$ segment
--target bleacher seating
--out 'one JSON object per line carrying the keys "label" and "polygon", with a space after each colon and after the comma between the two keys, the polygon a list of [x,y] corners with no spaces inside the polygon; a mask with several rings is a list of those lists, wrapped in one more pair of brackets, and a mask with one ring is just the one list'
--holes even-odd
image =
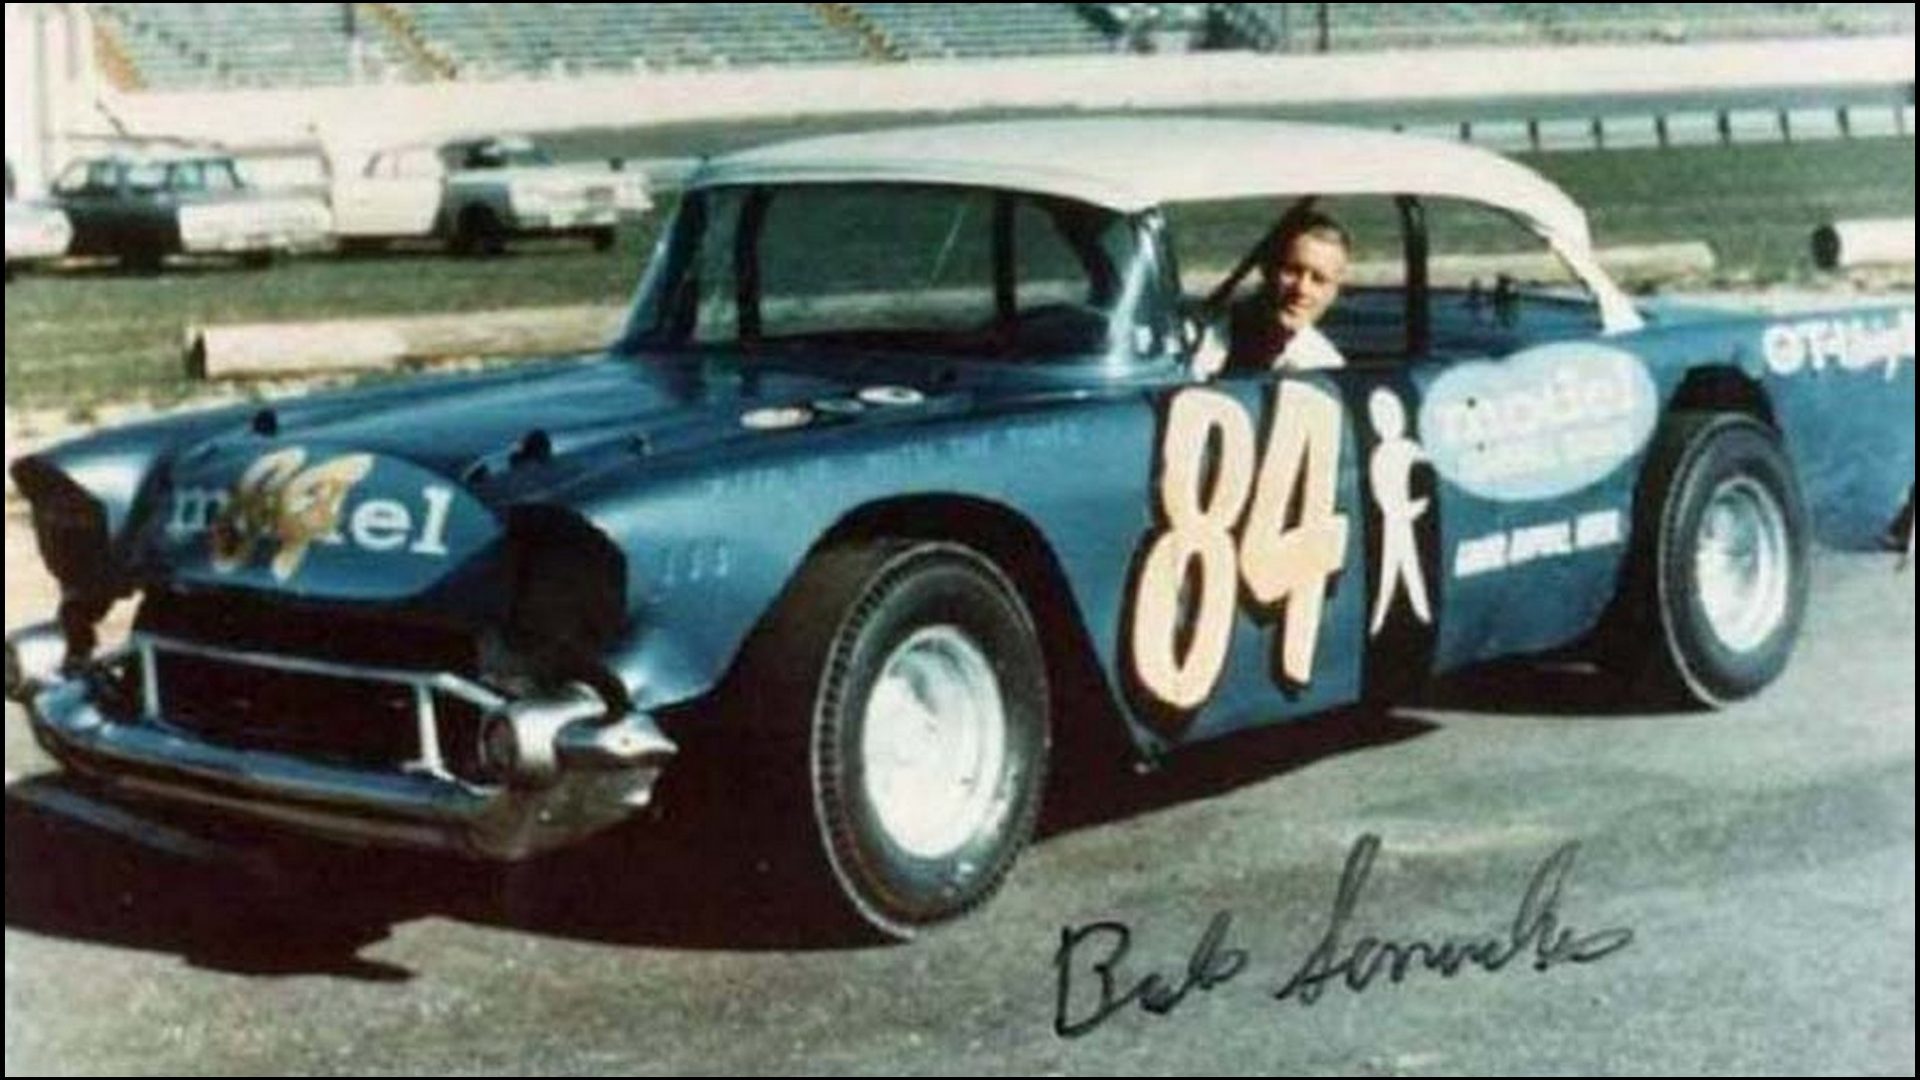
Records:
{"label": "bleacher seating", "polygon": [[[1546,44],[1716,40],[1913,31],[1914,9],[1910,3],[1600,3],[1582,4],[1524,3],[1371,4],[1257,3],[1226,6],[1258,18],[1270,34],[1268,46],[1283,51],[1316,51],[1323,47],[1337,51],[1465,45]],[[1324,44],[1318,8],[1327,8]]]}
{"label": "bleacher seating", "polygon": [[[94,4],[94,12],[111,26],[144,86],[155,89],[199,88],[209,86],[303,86],[346,82],[354,76],[354,51],[344,22],[349,5],[330,3],[173,3],[169,4]],[[374,51],[370,62],[376,66],[396,64],[401,59],[376,36],[360,36]]]}
{"label": "bleacher seating", "polygon": [[813,5],[793,3],[731,4],[657,3],[649,4],[415,3],[395,5],[468,76],[755,66],[858,61],[863,57],[858,39],[825,23]]}
{"label": "bleacher seating", "polygon": [[303,86],[374,80],[512,77],[1060,55],[1197,47],[1309,52],[1445,46],[1631,41],[1675,41],[1913,31],[1913,5],[1884,3],[1313,4],[1309,3],[1195,4],[409,3],[178,4],[91,4],[119,82],[129,89]]}
{"label": "bleacher seating", "polygon": [[987,58],[1013,56],[1080,54],[1113,51],[1112,39],[1068,4],[1009,3],[974,5],[916,3],[869,3],[853,5],[911,58]]}

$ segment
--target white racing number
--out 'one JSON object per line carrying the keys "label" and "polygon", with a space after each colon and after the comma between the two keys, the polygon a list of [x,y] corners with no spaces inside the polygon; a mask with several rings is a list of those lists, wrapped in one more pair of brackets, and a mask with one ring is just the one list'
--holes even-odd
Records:
{"label": "white racing number", "polygon": [[1276,643],[1282,676],[1298,685],[1310,682],[1330,579],[1343,568],[1350,521],[1336,509],[1343,415],[1338,399],[1312,384],[1287,380],[1277,388],[1264,459],[1257,462],[1252,419],[1234,398],[1210,389],[1185,390],[1173,398],[1160,454],[1158,497],[1166,528],[1152,535],[1136,586],[1130,646],[1137,678],[1149,693],[1170,707],[1190,711],[1207,700],[1221,676],[1229,650],[1237,592],[1242,582],[1257,607],[1282,615]]}

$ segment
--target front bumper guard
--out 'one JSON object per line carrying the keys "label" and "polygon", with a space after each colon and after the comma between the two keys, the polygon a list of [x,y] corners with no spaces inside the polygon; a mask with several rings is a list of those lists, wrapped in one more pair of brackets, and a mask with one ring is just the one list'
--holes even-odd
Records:
{"label": "front bumper guard", "polygon": [[[511,701],[456,675],[380,669],[217,648],[137,632],[124,647],[82,666],[59,662],[50,641],[57,628],[37,625],[7,638],[7,694],[26,706],[36,737],[62,763],[116,791],[136,798],[206,808],[352,842],[423,848],[508,861],[560,847],[626,819],[650,802],[655,785],[676,748],[650,717],[634,711],[614,718],[596,696],[597,709],[582,706],[592,692],[577,686],[554,703]],[[154,655],[165,650],[282,671],[413,685],[420,708],[422,759],[393,772],[336,766],[277,752],[220,745],[169,723],[160,707]],[[434,693],[454,694],[487,710],[487,723],[508,725],[523,746],[539,743],[550,748],[550,769],[485,785],[453,776],[438,760],[431,698]],[[142,705],[121,715],[104,701],[98,682],[113,665],[139,663]],[[568,719],[559,726],[549,721],[558,712]]]}

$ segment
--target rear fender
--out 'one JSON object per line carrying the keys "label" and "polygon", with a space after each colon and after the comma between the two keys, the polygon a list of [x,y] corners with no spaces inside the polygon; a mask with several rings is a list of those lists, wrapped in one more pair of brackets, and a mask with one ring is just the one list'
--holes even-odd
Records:
{"label": "rear fender", "polygon": [[1824,312],[1780,318],[1766,323],[1746,345],[1751,354],[1747,369],[1756,372],[1793,460],[1820,541],[1843,550],[1884,550],[1892,543],[1906,543],[1898,523],[1910,504],[1915,472],[1914,310],[1911,305]]}

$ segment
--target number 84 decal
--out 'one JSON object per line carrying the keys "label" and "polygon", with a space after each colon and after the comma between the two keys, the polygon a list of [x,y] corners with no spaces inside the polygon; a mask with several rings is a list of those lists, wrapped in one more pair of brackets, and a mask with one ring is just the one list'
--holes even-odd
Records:
{"label": "number 84 decal", "polygon": [[[1338,508],[1339,469],[1345,413],[1337,397],[1309,383],[1285,379],[1278,385],[1263,457],[1257,454],[1253,421],[1239,401],[1217,390],[1185,390],[1172,399],[1161,450],[1157,500],[1165,527],[1150,535],[1135,589],[1130,650],[1140,685],[1166,705],[1183,710],[1195,709],[1209,698],[1226,665],[1241,586],[1261,609],[1282,614],[1276,641],[1280,673],[1295,684],[1309,683],[1331,582],[1344,568],[1351,522]],[[1424,455],[1404,433],[1404,411],[1396,395],[1377,389],[1370,407],[1382,445],[1375,451],[1374,471],[1406,472]],[[1408,499],[1405,478],[1383,485],[1373,477],[1385,525],[1387,554],[1411,553],[1413,523],[1426,509],[1425,501]],[[1413,558],[1395,558],[1393,572],[1383,579],[1373,624],[1376,631],[1394,592],[1402,588],[1420,621],[1430,620],[1425,583]]]}

